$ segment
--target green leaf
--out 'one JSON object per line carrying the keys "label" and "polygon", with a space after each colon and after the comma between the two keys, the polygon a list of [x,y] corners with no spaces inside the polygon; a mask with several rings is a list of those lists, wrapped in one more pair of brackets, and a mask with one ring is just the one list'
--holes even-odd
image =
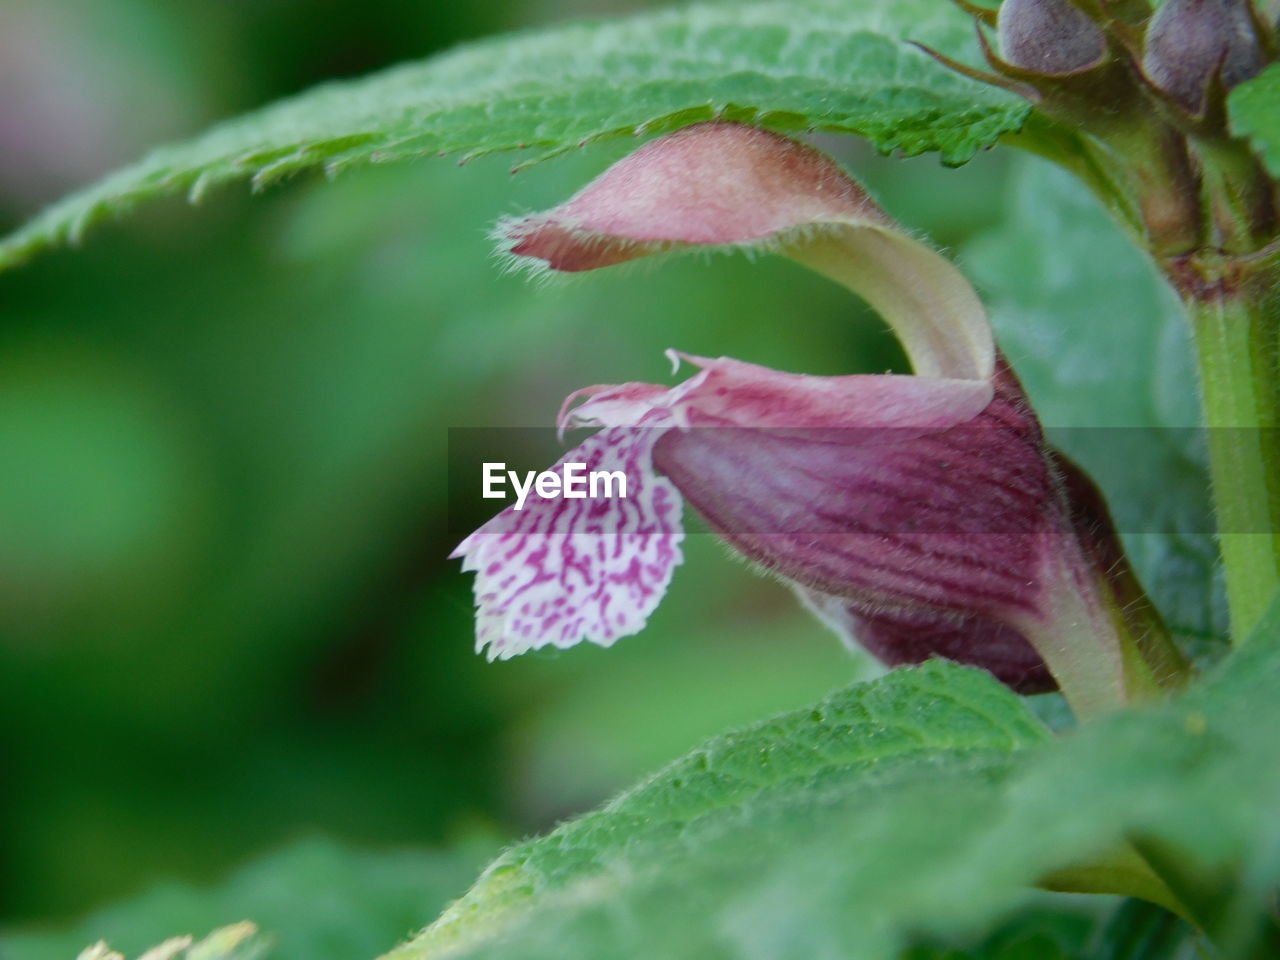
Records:
{"label": "green leaf", "polygon": [[308,168],[321,167],[331,173],[352,165],[460,151],[467,157],[528,147],[530,162],[604,137],[658,132],[719,117],[784,129],[812,129],[866,135],[880,150],[914,154],[937,150],[948,163],[961,163],[1005,133],[1019,128],[1029,108],[1022,100],[949,71],[903,40],[918,40],[962,59],[974,46],[969,18],[944,0],[868,0],[853,5],[838,0],[769,1],[704,5],[607,22],[575,24],[476,43],[422,62],[405,65],[352,82],[330,84],[229,122],[192,141],[158,150],[150,157],[61,202],[0,243],[0,268],[11,266],[54,243],[77,240],[92,223],[150,198],[185,192],[196,202],[214,185],[249,178],[256,188]]}
{"label": "green leaf", "polygon": [[[937,662],[842,692],[810,712],[797,712],[716,741],[596,812],[508,852],[490,867],[471,891],[420,937],[388,955],[388,960],[498,957],[508,960],[662,957],[666,960],[830,957],[889,960],[923,936],[963,941],[998,925],[1038,881],[1093,876],[1092,888],[1141,892],[1208,920],[1224,956],[1249,956],[1271,892],[1280,880],[1280,838],[1274,816],[1280,797],[1280,603],[1248,646],[1179,702],[1108,716],[1057,741],[1047,740],[1011,695],[978,672]],[[1184,940],[1185,928],[1117,918],[1114,957],[1166,956]],[[1157,858],[1174,891],[1155,879],[1135,850]]]}
{"label": "green leaf", "polygon": [[[1000,345],[1022,380],[1053,441],[1092,475],[1105,493],[1136,570],[1178,637],[1195,652],[1219,651],[1226,632],[1226,609],[1218,576],[1208,478],[1187,320],[1179,302],[1151,265],[1080,183],[1063,171],[1037,158],[1017,157],[1006,195],[1004,220],[965,248],[961,259],[990,308]],[[1161,496],[1150,495],[1156,482]]]}
{"label": "green leaf", "polygon": [[[796,711],[712,741],[592,814],[568,823],[549,835],[515,847],[489,867],[476,886],[418,939],[390,955],[400,960],[433,957],[440,952],[511,948],[507,934],[527,945],[528,924],[540,925],[558,910],[574,911],[587,902],[600,906],[616,896],[663,901],[667,885],[700,883],[709,871],[721,887],[739,869],[763,855],[785,858],[790,842],[800,839],[795,828],[816,818],[844,817],[861,800],[944,779],[961,804],[982,784],[999,775],[1018,751],[1043,741],[1048,735],[1016,698],[983,672],[935,661],[839,692],[811,709]],[[653,956],[702,955],[665,942],[642,944]],[[624,956],[622,943],[611,943],[593,955]]]}
{"label": "green leaf", "polygon": [[1260,75],[1234,89],[1229,96],[1228,105],[1232,131],[1238,135],[1250,138],[1263,157],[1271,173],[1280,178],[1280,64],[1273,64]]}

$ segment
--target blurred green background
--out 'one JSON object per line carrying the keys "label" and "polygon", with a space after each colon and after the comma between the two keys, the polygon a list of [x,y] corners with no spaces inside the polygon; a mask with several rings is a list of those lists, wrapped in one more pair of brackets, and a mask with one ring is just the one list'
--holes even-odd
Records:
{"label": "blurred green background", "polygon": [[[690,258],[540,287],[499,271],[485,234],[498,215],[555,204],[633,144],[602,145],[512,176],[509,156],[458,166],[449,158],[300,180],[256,198],[232,188],[196,207],[166,202],[0,279],[0,925],[3,960],[52,958],[106,931],[128,950],[190,926],[254,918],[287,927],[290,896],[315,909],[354,907],[325,883],[355,885],[387,914],[367,953],[387,948],[464,887],[494,846],[585,808],[722,728],[812,700],[871,669],[798,611],[787,590],[731,562],[706,535],[693,536],[669,597],[646,631],[608,651],[587,647],[490,665],[473,653],[470,580],[448,559],[453,531],[486,519],[447,516],[448,428],[549,425],[563,395],[584,384],[667,378],[665,347],[819,374],[885,369],[901,363],[892,339],[843,291],[782,261]],[[404,4],[401,0],[2,0],[0,7],[0,229],[10,229],[60,194],[161,143],[325,79],[356,74],[498,30],[637,7],[597,0]],[[902,221],[953,247],[989,225],[1006,161],[990,154],[955,172],[928,158],[892,164],[845,141],[833,145]],[[97,910],[141,895],[154,927]],[[210,917],[200,889],[223,889]]]}

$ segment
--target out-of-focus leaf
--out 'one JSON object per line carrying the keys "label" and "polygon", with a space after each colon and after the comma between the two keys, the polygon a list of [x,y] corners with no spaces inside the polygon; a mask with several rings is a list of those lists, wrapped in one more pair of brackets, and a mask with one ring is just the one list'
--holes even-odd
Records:
{"label": "out-of-focus leaf", "polygon": [[1092,474],[1103,489],[1138,572],[1177,634],[1197,648],[1225,635],[1225,605],[1221,595],[1197,399],[1197,383],[1184,315],[1179,304],[1150,264],[1075,179],[1042,161],[1022,157],[1010,178],[1005,221],[965,247],[962,260],[990,306],[1000,345],[1017,370],[1053,440]]}
{"label": "out-of-focus leaf", "polygon": [[149,0],[55,0],[6,0],[0,32],[0,80],[6,92],[0,104],[0,223],[11,225],[6,216],[47,201],[136,157],[140,144],[150,145],[200,129],[214,116],[211,78],[224,29],[216,17],[203,17],[201,30],[192,30],[182,2],[156,3]]}
{"label": "out-of-focus leaf", "polygon": [[972,45],[972,27],[965,13],[937,0],[868,0],[854,5],[837,0],[757,1],[702,5],[608,22],[575,24],[476,43],[445,55],[352,82],[328,85],[223,125],[188,143],[171,146],[63,201],[0,244],[0,267],[19,262],[47,245],[79,237],[92,222],[156,196],[186,192],[196,199],[218,183],[251,178],[257,187],[312,166],[335,170],[356,164],[458,151],[470,156],[529,147],[535,159],[609,136],[660,131],[718,117],[786,129],[815,129],[865,135],[879,148],[913,154],[937,150],[947,162],[960,163],[1021,124],[1029,107],[1018,98],[951,72],[905,42],[909,37],[963,58]]}
{"label": "out-of-focus leaf", "polygon": [[[136,899],[97,913],[69,930],[52,933],[11,934],[0,938],[0,955],[7,960],[69,960],[84,943],[100,939],[128,957],[183,931],[202,931],[231,920],[250,918],[268,935],[270,960],[347,960],[370,957],[436,914],[448,899],[459,894],[491,848],[488,842],[474,842],[454,852],[360,852],[317,839],[299,843],[239,870],[218,888],[204,890],[177,884],[159,885]],[[193,946],[183,960],[221,960],[223,953],[204,954]]]}
{"label": "out-of-focus leaf", "polygon": [[1248,137],[1264,157],[1272,174],[1280,177],[1280,63],[1270,67],[1260,75],[1236,87],[1229,96],[1228,105],[1232,130],[1237,134]]}
{"label": "out-of-focus leaf", "polygon": [[904,952],[898,960],[1203,960],[1203,955],[1194,948],[1199,938],[1189,925],[1164,909],[1140,900],[1105,897],[1081,897],[1042,893],[1031,897],[1026,905],[981,937],[964,937],[941,943],[928,938]]}

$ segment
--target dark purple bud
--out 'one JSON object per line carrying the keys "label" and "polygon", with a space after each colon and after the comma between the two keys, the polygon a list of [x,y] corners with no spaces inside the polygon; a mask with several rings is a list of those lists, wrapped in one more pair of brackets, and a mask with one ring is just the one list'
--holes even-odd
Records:
{"label": "dark purple bud", "polygon": [[1100,62],[1106,51],[1105,37],[1100,27],[1087,14],[1067,0],[1007,0],[999,10],[998,29],[1004,59],[1015,66],[1049,75],[1065,75],[1089,68]]}
{"label": "dark purple bud", "polygon": [[1225,91],[1259,74],[1265,64],[1264,52],[1249,0],[1168,0],[1153,17],[1146,35],[1143,68],[1150,81],[1193,115],[1203,115],[1206,111],[1208,93],[1217,74]]}

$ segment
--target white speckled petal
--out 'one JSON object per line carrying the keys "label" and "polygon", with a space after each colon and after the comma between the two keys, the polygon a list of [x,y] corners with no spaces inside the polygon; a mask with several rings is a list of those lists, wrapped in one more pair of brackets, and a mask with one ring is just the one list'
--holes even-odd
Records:
{"label": "white speckled petal", "polygon": [[476,572],[477,650],[499,660],[546,646],[568,647],[585,640],[604,646],[640,631],[665,593],[676,566],[682,561],[682,499],[674,484],[653,472],[653,446],[666,428],[621,426],[602,430],[565,455],[558,463],[584,463],[586,471],[622,471],[626,478],[626,497],[542,498],[532,491],[522,510],[506,509],[466,538],[451,555],[464,558],[464,570]]}

